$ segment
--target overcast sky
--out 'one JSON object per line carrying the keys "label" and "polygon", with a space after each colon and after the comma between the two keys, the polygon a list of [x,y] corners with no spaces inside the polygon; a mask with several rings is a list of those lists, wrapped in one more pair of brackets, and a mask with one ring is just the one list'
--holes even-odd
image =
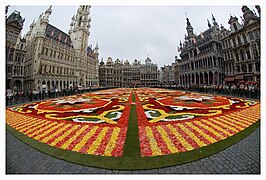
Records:
{"label": "overcast sky", "polygon": [[[109,55],[114,60],[118,58],[123,61],[127,59],[131,62],[135,59],[141,60],[142,64],[148,55],[154,64],[155,62],[160,67],[164,65],[168,65],[174,62],[174,57],[179,56],[177,50],[177,46],[179,42],[184,40],[184,36],[186,33],[186,14],[190,21],[196,34],[207,30],[207,19],[212,20],[212,13],[219,25],[222,24],[225,28],[229,29],[228,21],[231,14],[238,17],[240,23],[242,14],[241,9],[242,5],[240,2],[239,5],[229,6],[161,6],[101,6],[97,5],[91,7],[91,20],[92,18],[89,40],[89,42],[94,48],[97,41],[99,44],[100,59],[103,58],[105,62]],[[76,13],[78,6],[57,6],[52,7],[52,13],[49,19],[49,23],[67,33],[69,29],[72,16]],[[15,10],[20,11],[23,18],[25,18],[24,27],[22,32],[23,36],[28,31],[29,27],[33,20],[37,20],[40,14],[46,10],[49,6],[10,6],[8,15]],[[255,9],[254,5],[248,6],[251,10]]]}

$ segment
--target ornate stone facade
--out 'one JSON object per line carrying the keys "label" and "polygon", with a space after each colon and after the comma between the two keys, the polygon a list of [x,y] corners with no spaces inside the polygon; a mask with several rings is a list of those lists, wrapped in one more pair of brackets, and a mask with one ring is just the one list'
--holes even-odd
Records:
{"label": "ornate stone facade", "polygon": [[[9,89],[13,91],[21,91],[23,88],[24,64],[25,54],[25,39],[21,39],[20,36],[22,28],[23,28],[24,20],[18,11],[13,11],[6,19],[6,89]],[[6,11],[7,13],[8,7],[7,6],[6,9],[7,7]]]}
{"label": "ornate stone facade", "polygon": [[162,77],[162,85],[176,85],[176,78],[175,73],[176,71],[175,66],[176,68],[175,63],[170,64],[172,65],[163,65],[165,66],[161,67]]}
{"label": "ornate stone facade", "polygon": [[213,15],[212,16],[213,26],[210,23],[208,19],[208,29],[199,35],[197,35],[193,32],[193,28],[188,18],[187,19],[187,28],[186,26],[187,33],[183,44],[180,40],[180,46],[177,48],[180,52],[181,61],[180,59],[177,64],[179,68],[179,77],[180,85],[203,84],[208,84],[206,85],[215,84],[222,84],[224,77],[224,67],[222,50],[221,43],[219,39],[220,28]]}
{"label": "ornate stone facade", "polygon": [[37,21],[32,23],[29,30],[26,35],[26,52],[27,50],[25,61],[25,78],[24,87],[26,90],[31,89],[40,90],[44,91],[44,89],[67,89],[79,86],[87,87],[98,86],[99,82],[98,77],[98,61],[99,51],[98,43],[94,49],[90,46],[88,46],[88,40],[90,33],[90,26],[91,18],[89,17],[90,11],[90,6],[79,6],[76,15],[73,16],[68,34],[49,24],[49,17],[52,13],[52,5],[45,12],[40,15]]}
{"label": "ornate stone facade", "polygon": [[112,87],[114,86],[118,87],[137,86],[157,86],[159,77],[157,65],[152,63],[150,58],[146,57],[145,64],[141,64],[140,61],[139,61],[135,59],[133,63],[131,65],[128,60],[124,62],[118,59],[113,62],[112,58],[108,56],[106,63],[103,62],[103,59],[100,63],[99,68],[99,78],[100,86],[108,87]]}
{"label": "ornate stone facade", "polygon": [[[221,29],[220,39],[221,39],[225,65],[225,82],[238,82],[244,80],[258,81],[260,76],[260,17],[253,12],[246,6],[242,6],[241,10],[243,13],[242,24],[239,23],[237,17],[231,15],[228,22],[230,25],[230,30],[226,30],[223,26]],[[260,7],[256,6],[259,15],[260,13]]]}

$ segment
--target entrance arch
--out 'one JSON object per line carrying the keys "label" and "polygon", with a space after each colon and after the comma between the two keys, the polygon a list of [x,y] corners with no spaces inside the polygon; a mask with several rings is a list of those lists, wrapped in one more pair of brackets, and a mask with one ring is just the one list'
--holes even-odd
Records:
{"label": "entrance arch", "polygon": [[213,74],[210,70],[209,73],[209,84],[213,84]]}
{"label": "entrance arch", "polygon": [[208,84],[208,73],[206,72],[204,72],[204,84]]}

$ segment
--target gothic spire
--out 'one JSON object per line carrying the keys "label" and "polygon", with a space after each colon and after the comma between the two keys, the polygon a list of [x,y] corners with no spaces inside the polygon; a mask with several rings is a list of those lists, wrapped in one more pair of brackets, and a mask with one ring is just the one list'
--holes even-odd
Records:
{"label": "gothic spire", "polygon": [[207,20],[208,26],[210,29],[211,25],[208,19]]}
{"label": "gothic spire", "polygon": [[[47,10],[46,10],[42,19],[42,21],[48,23],[49,19],[49,17],[52,13],[52,5],[50,5]],[[43,14],[41,14],[40,17],[41,18]]]}
{"label": "gothic spire", "polygon": [[99,47],[98,43],[97,41],[95,49],[97,49],[98,51]]}
{"label": "gothic spire", "polygon": [[213,25],[216,26],[214,25],[218,25],[215,18],[213,14],[212,15]]}

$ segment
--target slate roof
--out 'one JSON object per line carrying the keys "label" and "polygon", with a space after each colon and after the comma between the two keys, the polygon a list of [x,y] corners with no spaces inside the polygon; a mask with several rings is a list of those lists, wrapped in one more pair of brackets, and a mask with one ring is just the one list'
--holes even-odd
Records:
{"label": "slate roof", "polygon": [[62,31],[54,26],[50,24],[48,24],[48,25],[45,32],[46,36],[47,37],[51,38],[57,41],[61,41],[59,42],[67,45],[70,46],[71,46],[71,40],[70,36],[66,33]]}

